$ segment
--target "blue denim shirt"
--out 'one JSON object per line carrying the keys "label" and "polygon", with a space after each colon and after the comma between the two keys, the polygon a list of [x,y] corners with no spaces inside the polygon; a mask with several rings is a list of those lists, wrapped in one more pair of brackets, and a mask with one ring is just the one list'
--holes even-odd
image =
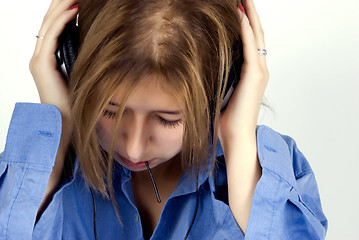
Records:
{"label": "blue denim shirt", "polygon": [[[79,172],[54,195],[53,199],[35,226],[34,225],[37,211],[43,197],[56,155],[61,136],[61,115],[56,107],[42,104],[18,103],[15,108],[8,133],[5,150],[0,156],[0,239],[95,239],[94,234],[93,204],[90,189]],[[280,134],[265,126],[258,126],[257,131],[257,143],[259,160],[262,167],[262,175],[256,187],[253,198],[248,225],[245,237],[236,222],[227,203],[227,182],[224,162],[220,162],[214,174],[210,177],[208,171],[200,173],[198,180],[199,188],[199,198],[198,211],[188,239],[324,239],[327,229],[327,221],[322,211],[318,190],[314,175],[306,159],[298,149],[294,140],[289,137]],[[120,165],[115,165],[115,178],[114,182],[115,194],[122,225],[118,221],[111,202],[95,192],[96,208],[96,227],[98,239],[143,239],[140,216],[135,204],[130,181],[131,172]],[[158,224],[151,239],[184,239],[192,221],[196,206],[196,179],[184,173],[178,185],[165,204]],[[216,154],[221,155],[220,147]]]}

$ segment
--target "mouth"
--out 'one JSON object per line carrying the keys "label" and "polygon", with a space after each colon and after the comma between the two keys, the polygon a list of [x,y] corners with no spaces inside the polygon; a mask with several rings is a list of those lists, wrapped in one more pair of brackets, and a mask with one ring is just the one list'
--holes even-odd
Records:
{"label": "mouth", "polygon": [[[134,163],[117,153],[118,158],[119,158],[124,165],[126,167],[130,169],[131,170],[137,171],[141,170],[145,170],[147,168],[145,163],[146,161],[141,162],[137,163]],[[153,161],[153,159],[147,161],[150,166]]]}

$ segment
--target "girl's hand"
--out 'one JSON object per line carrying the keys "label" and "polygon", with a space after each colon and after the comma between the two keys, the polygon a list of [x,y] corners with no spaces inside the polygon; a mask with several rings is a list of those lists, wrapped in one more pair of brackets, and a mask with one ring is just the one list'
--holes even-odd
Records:
{"label": "girl's hand", "polygon": [[253,0],[244,0],[244,6],[246,14],[238,10],[241,21],[241,37],[243,44],[244,61],[239,82],[228,104],[226,109],[220,116],[218,128],[218,133],[225,157],[227,169],[228,195],[230,208],[240,228],[245,233],[247,227],[254,190],[257,183],[261,175],[261,168],[258,159],[256,137],[256,128],[259,111],[264,93],[269,77],[265,55],[259,54],[258,49],[265,49],[264,37],[262,27],[254,5]]}
{"label": "girl's hand", "polygon": [[78,11],[78,6],[73,7],[79,0],[53,0],[45,16],[38,35],[42,37],[37,39],[36,47],[30,62],[29,66],[39,93],[41,103],[51,104],[57,106],[63,115],[71,114],[70,113],[68,90],[64,80],[61,74],[57,69],[57,65],[56,61],[55,52],[58,45],[58,38],[64,29],[65,25],[77,15]]}
{"label": "girl's hand", "polygon": [[252,0],[244,0],[244,5],[246,14],[239,10],[238,11],[241,21],[241,37],[243,44],[244,63],[243,64],[239,83],[236,88],[230,100],[226,109],[221,116],[219,126],[219,135],[222,140],[236,138],[239,134],[246,133],[255,133],[258,119],[259,111],[264,93],[266,87],[269,79],[269,75],[266,63],[266,59],[265,55],[259,54],[257,49],[265,49],[264,36],[260,21]]}

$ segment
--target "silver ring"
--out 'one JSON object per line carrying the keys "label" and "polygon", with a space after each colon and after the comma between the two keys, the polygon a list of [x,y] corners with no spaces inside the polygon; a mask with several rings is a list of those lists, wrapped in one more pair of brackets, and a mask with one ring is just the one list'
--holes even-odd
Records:
{"label": "silver ring", "polygon": [[44,36],[42,36],[36,35],[36,38],[40,39],[44,39]]}
{"label": "silver ring", "polygon": [[267,50],[265,49],[258,49],[258,54],[266,56],[267,54]]}

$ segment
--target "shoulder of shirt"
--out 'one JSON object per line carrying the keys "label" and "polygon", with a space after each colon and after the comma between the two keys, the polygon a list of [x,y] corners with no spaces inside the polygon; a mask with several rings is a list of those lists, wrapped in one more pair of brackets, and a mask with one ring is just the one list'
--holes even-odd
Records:
{"label": "shoulder of shirt", "polygon": [[312,170],[308,162],[302,153],[300,152],[294,139],[288,136],[279,133],[267,126],[261,125],[257,127],[257,145],[258,157],[262,168],[272,172],[295,188],[297,187],[296,180],[305,174],[312,173]]}

